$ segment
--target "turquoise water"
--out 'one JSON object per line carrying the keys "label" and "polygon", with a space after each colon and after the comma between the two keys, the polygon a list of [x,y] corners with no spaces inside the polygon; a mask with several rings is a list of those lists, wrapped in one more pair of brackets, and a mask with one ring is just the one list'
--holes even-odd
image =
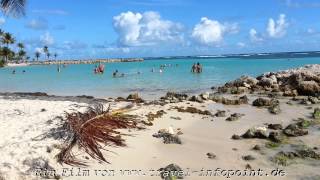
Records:
{"label": "turquoise water", "polygon": [[[17,74],[11,75],[13,68],[4,68],[0,69],[0,92],[45,92],[56,95],[92,95],[98,97],[110,97],[125,96],[129,93],[134,92],[138,92],[146,98],[158,97],[168,91],[176,91],[190,93],[195,93],[208,90],[213,86],[220,85],[230,80],[232,80],[242,75],[256,76],[268,71],[277,71],[302,66],[308,64],[320,64],[320,57],[314,57],[310,58],[276,59],[252,59],[230,58],[217,58],[199,59],[195,58],[181,59],[164,59],[146,60],[143,62],[119,63],[107,63],[105,73],[101,75],[97,75],[92,72],[95,65],[89,65],[85,64],[79,65],[69,65],[59,73],[58,74],[56,65],[42,66],[15,67]],[[194,74],[190,72],[191,67],[194,62],[200,62],[203,66],[203,73],[199,74]],[[117,68],[121,74],[125,72],[126,76],[122,78],[112,78],[112,72]],[[162,64],[173,64],[165,69],[163,73],[159,73],[159,66]],[[152,73],[151,70],[155,66],[156,72]],[[142,74],[136,74],[139,70]],[[22,70],[27,71],[22,74]]]}

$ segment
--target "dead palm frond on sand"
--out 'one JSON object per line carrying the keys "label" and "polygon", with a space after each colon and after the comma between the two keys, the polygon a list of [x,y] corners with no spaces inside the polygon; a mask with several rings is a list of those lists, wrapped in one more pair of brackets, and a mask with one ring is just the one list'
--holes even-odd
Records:
{"label": "dead palm frond on sand", "polygon": [[112,146],[121,147],[126,146],[125,141],[121,135],[130,136],[129,134],[125,134],[118,131],[120,129],[143,129],[138,126],[136,120],[135,122],[136,117],[131,115],[127,115],[120,112],[110,113],[110,106],[106,111],[101,104],[93,108],[89,108],[89,110],[84,113],[77,112],[73,113],[67,113],[66,115],[64,127],[69,131],[71,135],[67,140],[67,145],[60,152],[57,156],[58,162],[76,166],[86,166],[85,162],[77,159],[75,155],[72,152],[73,147],[77,146],[91,157],[94,159],[108,163],[109,163],[105,158],[101,150],[106,150],[105,147],[108,146]]}

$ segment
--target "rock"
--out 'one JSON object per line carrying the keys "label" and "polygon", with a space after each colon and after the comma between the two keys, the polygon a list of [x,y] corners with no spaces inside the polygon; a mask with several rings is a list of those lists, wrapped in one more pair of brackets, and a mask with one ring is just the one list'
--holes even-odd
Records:
{"label": "rock", "polygon": [[261,150],[261,147],[259,145],[255,145],[252,149],[257,151]]}
{"label": "rock", "polygon": [[246,133],[245,133],[240,137],[247,138],[253,138],[266,139],[268,137],[267,132],[265,127],[254,127],[256,128],[252,128],[246,131]]}
{"label": "rock", "polygon": [[317,82],[313,81],[301,81],[303,82],[299,82],[297,89],[297,90],[299,94],[299,95],[314,96],[318,95],[320,92],[320,87]]}
{"label": "rock", "polygon": [[217,156],[213,153],[208,153],[206,154],[209,159],[215,159],[216,157]]}
{"label": "rock", "polygon": [[268,128],[270,129],[277,130],[281,130],[283,128],[281,124],[268,124]]}
{"label": "rock", "polygon": [[39,111],[41,112],[45,112],[48,111],[44,108],[43,108]]}
{"label": "rock", "polygon": [[316,104],[320,103],[320,100],[316,97],[309,96],[308,99],[312,104]]}
{"label": "rock", "polygon": [[213,116],[220,117],[225,117],[226,115],[226,111],[224,110],[218,110],[216,114]]}
{"label": "rock", "polygon": [[278,143],[282,142],[284,140],[283,136],[281,136],[279,132],[272,131],[274,132],[270,132],[268,138],[272,141]]}
{"label": "rock", "polygon": [[299,136],[307,135],[308,133],[308,131],[304,129],[303,129],[296,124],[291,124],[287,126],[283,131],[283,133],[287,135],[288,136],[296,137]]}
{"label": "rock", "polygon": [[158,110],[155,114],[150,112],[145,116],[148,118],[148,121],[152,121],[157,118],[160,118],[165,114],[167,113],[163,110],[159,110],[159,112]]}
{"label": "rock", "polygon": [[196,95],[197,96],[191,96],[193,97],[189,98],[189,101],[198,102],[199,103],[203,103],[204,101],[200,96]]}
{"label": "rock", "polygon": [[171,116],[170,118],[176,120],[181,120],[181,118],[179,117],[175,117]]}
{"label": "rock", "polygon": [[245,169],[252,169],[251,165],[250,164],[246,164]]}
{"label": "rock", "polygon": [[298,94],[297,90],[293,89],[295,90],[288,90],[284,91],[283,96],[288,96],[293,97],[298,96]]}
{"label": "rock", "polygon": [[289,164],[289,160],[292,159],[293,159],[299,156],[297,153],[293,152],[287,152],[281,151],[277,153],[272,159],[273,162],[279,165],[286,166],[290,165]]}
{"label": "rock", "polygon": [[271,105],[268,109],[270,113],[275,114],[279,114],[281,112],[280,105],[278,104],[273,104],[275,105]]}
{"label": "rock", "polygon": [[142,103],[145,101],[137,94],[139,93],[134,93],[132,94],[128,94],[130,95],[126,98],[128,101],[132,101],[138,103]]}
{"label": "rock", "polygon": [[192,107],[188,107],[185,109],[181,107],[175,107],[175,110],[176,108],[178,112],[186,112],[194,114],[196,113],[197,114],[212,116],[212,113],[210,111],[206,110],[203,111],[199,109]]}
{"label": "rock", "polygon": [[247,156],[242,156],[242,159],[246,161],[251,161],[256,159],[251,155],[245,155]]}
{"label": "rock", "polygon": [[224,97],[213,95],[211,95],[210,98],[210,100],[227,105],[233,105],[248,104],[248,99],[246,95],[240,97],[236,99],[229,99]]}
{"label": "rock", "polygon": [[299,149],[295,151],[299,154],[300,157],[305,158],[310,158],[320,160],[320,154],[315,152],[313,149],[309,148],[302,148],[304,149]]}
{"label": "rock", "polygon": [[320,108],[315,108],[313,114],[313,118],[316,119],[320,119]]}
{"label": "rock", "polygon": [[164,168],[161,168],[157,171],[160,171],[160,177],[165,180],[166,180],[183,179],[184,175],[184,173],[182,169],[182,168],[175,164],[171,164],[169,165]]}
{"label": "rock", "polygon": [[311,105],[312,104],[309,100],[308,98],[303,98],[300,103],[301,104],[307,105]]}
{"label": "rock", "polygon": [[126,99],[122,97],[118,97],[114,100],[117,102],[126,101]]}
{"label": "rock", "polygon": [[172,103],[180,102],[186,100],[188,97],[188,95],[186,94],[177,93],[173,92],[167,92],[166,96],[160,98],[163,100],[167,100]]}
{"label": "rock", "polygon": [[153,137],[159,138],[163,138],[163,143],[166,144],[182,144],[181,140],[178,135],[169,133],[170,132],[159,131],[158,133],[154,134],[153,133]]}
{"label": "rock", "polygon": [[275,105],[280,103],[278,101],[273,99],[257,98],[257,99],[253,101],[253,106],[262,107],[270,106]]}
{"label": "rock", "polygon": [[235,135],[232,135],[231,139],[238,140],[242,138],[238,135],[234,134]]}
{"label": "rock", "polygon": [[210,93],[209,92],[205,92],[207,93],[204,93],[200,95],[203,100],[209,100]]}
{"label": "rock", "polygon": [[239,119],[243,116],[245,115],[243,114],[238,113],[234,113],[230,115],[231,116],[227,118],[226,121],[235,121]]}
{"label": "rock", "polygon": [[276,80],[272,79],[274,78],[262,77],[260,81],[259,80],[258,85],[265,87],[271,87],[272,85],[277,83]]}

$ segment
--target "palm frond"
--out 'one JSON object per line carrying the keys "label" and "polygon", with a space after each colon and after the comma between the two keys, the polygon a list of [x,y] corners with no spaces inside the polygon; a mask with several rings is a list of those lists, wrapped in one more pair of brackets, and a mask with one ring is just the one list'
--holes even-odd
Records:
{"label": "palm frond", "polygon": [[2,10],[5,14],[15,16],[13,17],[18,17],[25,16],[25,12],[26,0],[1,0],[0,5]]}
{"label": "palm frond", "polygon": [[109,163],[104,156],[100,150],[107,150],[103,147],[108,146],[114,146],[119,147],[126,146],[125,141],[122,137],[122,135],[129,135],[127,134],[121,133],[116,129],[125,129],[134,128],[139,129],[135,120],[135,116],[126,115],[119,113],[109,113],[110,107],[105,111],[101,105],[94,108],[89,108],[88,112],[82,113],[78,112],[74,113],[70,113],[66,115],[66,121],[68,130],[72,132],[73,136],[70,138],[68,138],[68,144],[57,156],[59,163],[63,163],[71,165],[80,166],[86,166],[86,163],[82,161],[76,159],[72,152],[72,148],[76,145],[81,149],[85,151],[88,155],[94,159]]}

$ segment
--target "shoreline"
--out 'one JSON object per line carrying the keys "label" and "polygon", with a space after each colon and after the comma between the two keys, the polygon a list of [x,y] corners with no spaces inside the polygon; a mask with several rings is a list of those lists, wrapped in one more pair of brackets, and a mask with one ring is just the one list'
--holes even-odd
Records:
{"label": "shoreline", "polygon": [[9,63],[5,66],[10,67],[18,67],[23,66],[40,65],[58,65],[62,64],[66,65],[75,64],[89,64],[104,63],[123,62],[141,62],[145,60],[142,58],[123,58],[115,59],[109,58],[111,59],[102,59],[76,60],[59,60],[33,61],[26,62],[20,63]]}
{"label": "shoreline", "polygon": [[[3,116],[3,126],[0,132],[6,135],[0,142],[0,148],[6,158],[1,161],[0,175],[7,179],[38,179],[33,170],[37,168],[52,168],[64,179],[102,179],[106,177],[94,175],[94,169],[113,169],[117,172],[115,176],[107,177],[111,179],[160,179],[160,177],[151,177],[147,170],[163,168],[172,163],[186,171],[191,169],[198,172],[185,177],[189,179],[204,179],[199,176],[202,167],[207,170],[219,168],[247,170],[262,169],[268,173],[272,170],[279,169],[285,172],[285,176],[280,177],[284,179],[319,178],[320,174],[317,170],[320,165],[320,150],[319,131],[320,125],[315,117],[316,108],[320,106],[320,89],[316,89],[320,81],[320,64],[292,70],[266,73],[256,78],[241,77],[222,86],[214,88],[216,92],[205,92],[198,95],[194,95],[169,92],[164,96],[153,101],[145,101],[137,94],[132,94],[124,98],[97,99],[90,96],[57,96],[44,93],[0,93],[0,112]],[[123,133],[131,135],[125,137],[127,147],[108,147],[103,153],[111,164],[101,163],[88,155],[80,149],[75,148],[74,152],[80,160],[87,162],[89,166],[81,169],[90,169],[91,177],[61,176],[63,168],[72,168],[72,166],[59,164],[55,157],[64,144],[62,140],[48,136],[35,140],[35,137],[52,132],[53,129],[61,128],[61,123],[66,112],[86,112],[86,107],[90,107],[98,103],[106,106],[110,105],[112,113],[125,107],[125,114],[137,116],[137,123],[143,126],[145,130],[121,129]],[[118,173],[124,169],[140,169],[148,174],[145,176],[122,176]],[[161,133],[166,131],[172,127],[175,136],[168,139],[164,138]],[[269,176],[268,179],[278,179],[280,176]],[[245,179],[256,179],[256,177],[245,177]]]}

